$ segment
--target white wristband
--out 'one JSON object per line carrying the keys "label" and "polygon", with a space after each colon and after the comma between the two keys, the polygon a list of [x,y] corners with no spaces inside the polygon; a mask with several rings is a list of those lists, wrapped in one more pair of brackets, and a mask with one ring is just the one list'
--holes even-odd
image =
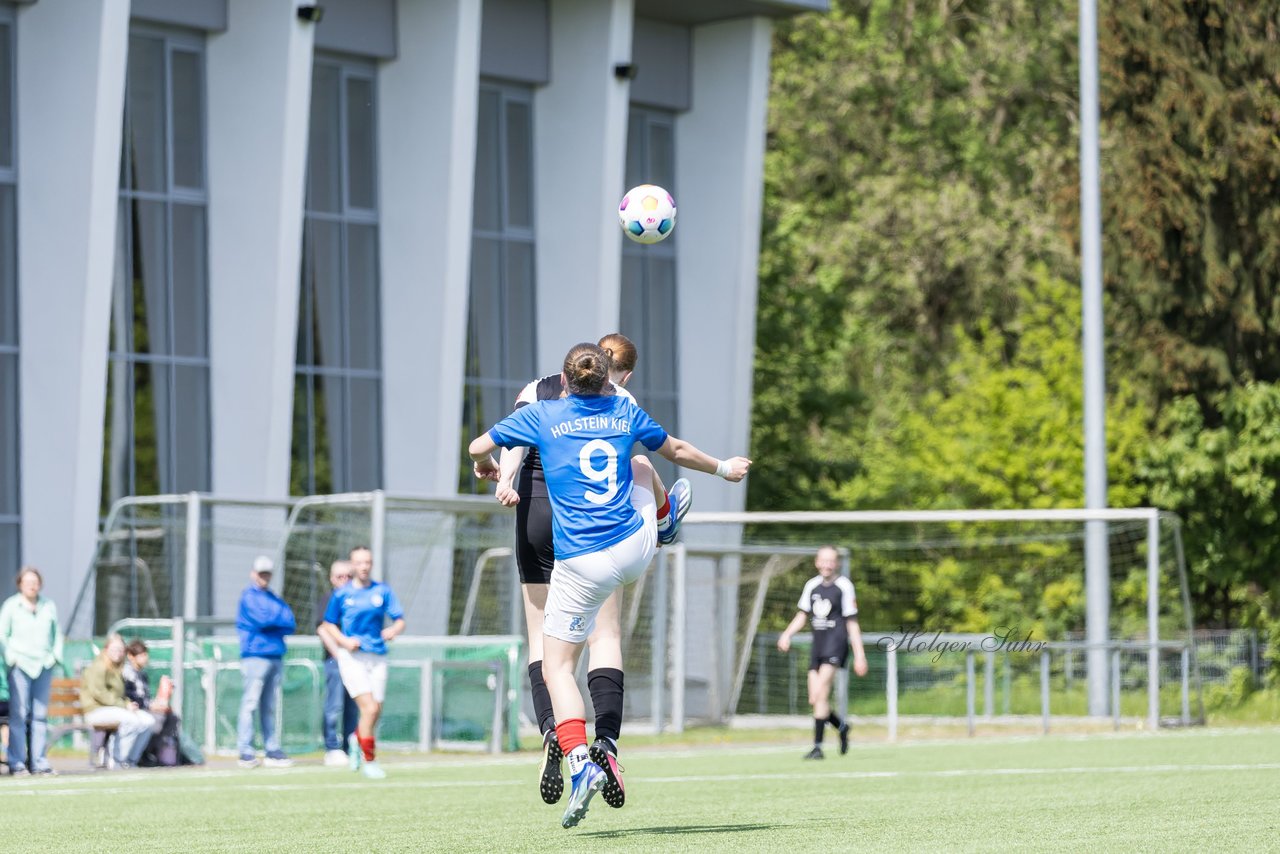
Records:
{"label": "white wristband", "polygon": [[715,475],[722,478],[727,478],[732,470],[732,466],[728,460],[720,460],[717,464]]}

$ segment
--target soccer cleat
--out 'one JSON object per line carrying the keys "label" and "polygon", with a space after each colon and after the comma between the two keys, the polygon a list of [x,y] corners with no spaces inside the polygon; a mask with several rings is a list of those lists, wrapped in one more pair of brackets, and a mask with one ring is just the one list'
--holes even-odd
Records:
{"label": "soccer cleat", "polygon": [[589,760],[573,778],[571,791],[566,809],[562,819],[562,827],[567,829],[578,825],[586,815],[591,798],[603,787],[606,776],[602,768]]}
{"label": "soccer cleat", "polygon": [[354,772],[359,770],[361,766],[363,758],[363,753],[356,734],[353,733],[348,736],[348,766],[350,770]]}
{"label": "soccer cleat", "polygon": [[[668,492],[667,498],[671,506],[667,517],[659,522],[658,539],[659,543],[663,545],[670,544],[675,541],[681,522],[690,509],[692,500],[692,492],[691,485],[687,478],[680,478],[673,485]],[[668,523],[664,528],[662,524],[663,520]]]}
{"label": "soccer cleat", "polygon": [[561,764],[564,754],[560,747],[556,733],[553,729],[544,735],[544,746],[543,757],[540,769],[539,789],[543,801],[548,804],[555,804],[560,800],[564,787],[564,780],[561,768]]}
{"label": "soccer cleat", "polygon": [[252,769],[258,767],[260,763],[256,755],[248,754],[242,754],[239,758],[237,763],[239,768],[244,769]]}
{"label": "soccer cleat", "polygon": [[820,746],[815,745],[810,752],[803,757],[806,760],[820,760],[824,758],[823,752]]}
{"label": "soccer cleat", "polygon": [[294,766],[294,761],[280,751],[279,753],[269,754],[264,758],[263,763],[265,767],[274,768],[288,768]]}
{"label": "soccer cleat", "polygon": [[324,757],[324,765],[327,767],[346,767],[348,764],[348,757],[346,753],[340,749],[327,750]]}
{"label": "soccer cleat", "polygon": [[840,751],[841,755],[847,754],[849,749],[849,736],[850,726],[846,720],[838,729],[840,741]]}
{"label": "soccer cleat", "polygon": [[598,737],[589,749],[589,756],[592,761],[601,767],[605,775],[605,782],[601,792],[603,800],[612,808],[621,808],[625,802],[625,789],[621,775],[624,770],[617,760],[608,741]]}
{"label": "soccer cleat", "polygon": [[387,776],[385,771],[374,761],[368,761],[363,763],[361,770],[364,776],[369,779],[378,780],[383,779]]}

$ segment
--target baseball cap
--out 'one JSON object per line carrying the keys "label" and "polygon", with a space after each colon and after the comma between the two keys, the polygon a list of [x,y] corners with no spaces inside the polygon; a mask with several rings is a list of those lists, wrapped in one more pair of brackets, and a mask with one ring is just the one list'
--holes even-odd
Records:
{"label": "baseball cap", "polygon": [[253,563],[253,571],[259,573],[268,572],[273,572],[274,568],[274,562],[270,557],[263,555],[256,557]]}

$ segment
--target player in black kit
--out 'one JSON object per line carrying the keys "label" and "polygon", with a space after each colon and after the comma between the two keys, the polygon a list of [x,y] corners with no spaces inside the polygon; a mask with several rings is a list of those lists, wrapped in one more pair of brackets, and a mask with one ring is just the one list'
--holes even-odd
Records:
{"label": "player in black kit", "polygon": [[867,674],[867,664],[859,627],[854,586],[848,578],[836,575],[840,557],[833,546],[824,546],[818,550],[814,561],[819,574],[806,583],[798,603],[798,612],[779,638],[777,646],[783,652],[789,651],[791,639],[811,619],[813,637],[808,678],[808,693],[814,716],[814,746],[805,759],[823,759],[822,745],[825,725],[829,723],[839,733],[841,754],[847,753],[849,744],[849,725],[835,714],[830,705],[831,688],[837,669],[845,667],[850,648],[854,654],[854,671],[859,677]]}

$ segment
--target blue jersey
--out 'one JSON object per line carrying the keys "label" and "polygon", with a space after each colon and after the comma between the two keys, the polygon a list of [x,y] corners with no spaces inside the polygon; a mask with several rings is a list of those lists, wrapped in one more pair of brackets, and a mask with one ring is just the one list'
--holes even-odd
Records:
{"label": "blue jersey", "polygon": [[397,598],[388,585],[380,582],[372,581],[368,587],[356,587],[354,583],[349,583],[334,591],[325,612],[324,620],[339,627],[345,636],[360,638],[360,651],[382,655],[386,653],[386,644],[381,635],[387,617],[394,621],[403,617],[403,611]]}
{"label": "blue jersey", "polygon": [[630,453],[636,441],[654,452],[667,441],[667,432],[631,399],[617,395],[572,396],[556,400],[544,400],[521,408],[490,429],[489,436],[500,447],[530,446],[539,449],[553,513],[553,539],[556,559],[565,559],[602,550],[629,537],[641,527],[642,519],[631,504],[632,480]]}

